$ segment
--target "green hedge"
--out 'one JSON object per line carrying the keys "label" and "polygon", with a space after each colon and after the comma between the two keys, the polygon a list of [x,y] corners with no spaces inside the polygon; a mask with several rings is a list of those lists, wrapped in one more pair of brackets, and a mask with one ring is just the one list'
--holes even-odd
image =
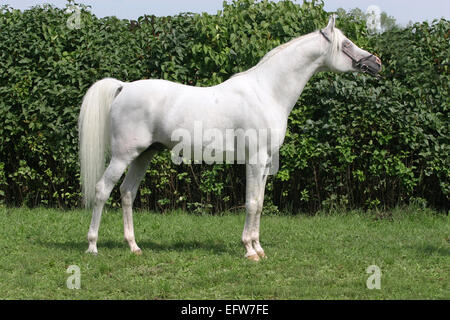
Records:
{"label": "green hedge", "polygon": [[[84,8],[82,12],[80,29],[71,30],[65,25],[70,14],[51,6],[42,6],[23,11],[2,6],[0,17],[0,202],[9,205],[80,207],[77,119],[82,98],[89,86],[103,77],[113,77],[126,81],[148,78],[161,78],[191,85],[208,86],[222,82],[234,74],[252,67],[270,49],[293,38],[313,31],[326,25],[329,14],[324,11],[322,2],[295,4],[289,1],[278,2],[242,0],[227,4],[217,15],[188,13],[170,17],[143,16],[136,21],[122,20],[112,17],[99,19]],[[448,209],[450,196],[449,149],[449,21],[444,20],[414,25],[405,29],[395,29],[380,35],[368,35],[364,21],[342,13],[337,22],[340,29],[358,45],[379,55],[384,64],[383,79],[378,81],[364,75],[323,73],[314,76],[306,87],[290,117],[287,137],[281,151],[279,175],[269,178],[266,195],[266,210],[291,209],[313,212],[319,209],[331,209],[335,206],[353,208],[389,207],[410,202]],[[244,167],[239,165],[192,166],[171,164],[169,153],[158,154],[150,166],[135,203],[137,207],[162,210],[177,208],[203,212],[228,210],[241,207],[244,202]],[[109,205],[117,206],[120,197],[116,187]]]}

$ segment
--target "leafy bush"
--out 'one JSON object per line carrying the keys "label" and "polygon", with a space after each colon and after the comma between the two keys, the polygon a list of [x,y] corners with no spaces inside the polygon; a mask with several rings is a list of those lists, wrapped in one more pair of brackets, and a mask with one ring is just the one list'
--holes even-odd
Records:
{"label": "leafy bush", "polygon": [[[98,19],[83,6],[80,29],[69,29],[66,24],[69,15],[63,10],[46,5],[22,11],[3,6],[0,13],[0,157],[0,201],[9,205],[80,207],[77,120],[82,97],[91,84],[104,77],[113,77],[126,81],[148,78],[161,78],[191,85],[208,86],[222,82],[234,74],[252,67],[269,50],[295,37],[314,31],[326,24],[329,13],[324,11],[322,1],[305,2],[301,5],[286,1],[277,2],[241,0],[224,4],[224,10],[215,15],[186,13],[170,17],[143,16],[136,21],[122,20],[112,17]],[[384,63],[384,79],[377,81],[364,75],[323,73],[315,75],[309,82],[290,117],[287,137],[281,151],[279,174],[269,178],[266,195],[267,208],[273,211],[292,208],[312,212],[322,208],[347,207],[390,207],[411,201],[448,208],[450,199],[448,95],[449,24],[447,20],[416,24],[405,29],[394,28],[380,35],[369,35],[363,21],[342,12],[337,26],[358,45],[378,54]],[[213,212],[241,208],[244,201],[244,166],[219,165],[209,166],[172,164],[167,151],[153,158],[135,203],[136,207],[163,210],[177,207],[197,212]],[[116,187],[110,205],[116,206],[120,196]]]}

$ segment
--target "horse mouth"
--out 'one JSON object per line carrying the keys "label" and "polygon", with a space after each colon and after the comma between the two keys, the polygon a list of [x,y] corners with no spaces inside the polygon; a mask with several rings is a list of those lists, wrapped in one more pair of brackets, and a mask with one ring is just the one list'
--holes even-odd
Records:
{"label": "horse mouth", "polygon": [[382,76],[378,73],[381,71],[381,66],[380,68],[376,68],[366,65],[362,65],[360,69],[362,73],[369,74],[369,75],[374,77],[378,79],[382,78],[380,77]]}
{"label": "horse mouth", "polygon": [[362,59],[357,62],[356,64],[357,70],[358,68],[360,72],[368,74],[378,79],[382,78],[380,77],[382,76],[378,73],[381,71],[382,67],[381,60],[377,57],[373,55],[370,56]]}

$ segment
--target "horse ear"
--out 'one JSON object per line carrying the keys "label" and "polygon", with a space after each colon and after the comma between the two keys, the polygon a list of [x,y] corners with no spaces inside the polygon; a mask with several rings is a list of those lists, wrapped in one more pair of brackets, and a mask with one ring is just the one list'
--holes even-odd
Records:
{"label": "horse ear", "polygon": [[336,17],[336,15],[334,14],[330,16],[328,24],[326,28],[326,30],[330,32],[331,34],[334,30]]}

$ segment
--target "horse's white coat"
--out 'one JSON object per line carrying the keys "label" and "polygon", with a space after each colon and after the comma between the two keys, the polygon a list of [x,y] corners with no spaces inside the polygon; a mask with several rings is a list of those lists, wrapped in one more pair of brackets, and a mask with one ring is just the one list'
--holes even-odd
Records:
{"label": "horse's white coat", "polygon": [[[325,30],[332,40],[330,44],[318,31],[295,39],[269,52],[255,67],[234,76],[221,84],[211,87],[193,87],[162,80],[144,80],[126,83],[113,79],[104,79],[94,84],[88,91],[83,101],[79,122],[82,178],[86,203],[93,206],[93,214],[88,236],[89,245],[88,252],[96,253],[99,224],[103,206],[114,186],[129,165],[129,170],[120,188],[124,215],[124,236],[133,252],[141,253],[135,241],[132,217],[132,204],[137,192],[139,184],[155,151],[148,146],[158,141],[171,149],[174,145],[171,136],[174,130],[182,128],[193,133],[195,121],[201,121],[204,130],[209,129],[224,131],[230,128],[252,129],[257,130],[266,129],[280,133],[274,142],[259,150],[263,160],[258,164],[247,164],[246,189],[246,216],[242,239],[248,259],[257,260],[265,255],[259,241],[259,227],[267,175],[265,169],[271,155],[279,149],[284,139],[288,117],[307,82],[315,72],[327,70],[344,72],[355,71],[349,58],[340,51],[341,44],[346,39],[340,31],[334,27],[333,16]],[[108,137],[110,141],[111,162],[103,174],[102,168]],[[356,53],[362,56],[371,55],[355,46]]]}

